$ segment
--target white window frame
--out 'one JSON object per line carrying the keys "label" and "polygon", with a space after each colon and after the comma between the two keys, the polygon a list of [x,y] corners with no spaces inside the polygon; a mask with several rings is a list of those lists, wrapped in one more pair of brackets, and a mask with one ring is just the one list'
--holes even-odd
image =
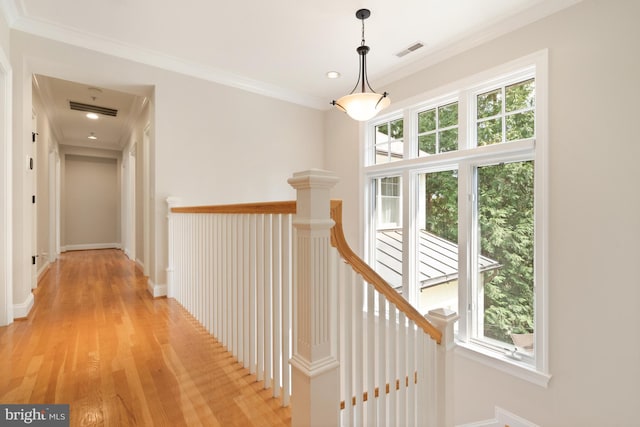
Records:
{"label": "white window frame", "polygon": [[[548,385],[550,378],[548,363],[548,176],[547,170],[548,142],[548,51],[543,50],[424,94],[418,95],[397,104],[393,110],[363,125],[362,166],[363,186],[361,196],[366,219],[364,244],[366,257],[371,261],[374,253],[373,204],[366,201],[371,180],[383,176],[402,175],[402,196],[403,228],[409,237],[415,228],[417,174],[441,170],[454,164],[458,166],[459,200],[459,301],[459,319],[457,338],[457,354],[477,361],[544,387]],[[534,292],[535,356],[529,360],[526,355],[515,358],[507,351],[491,345],[487,340],[477,340],[472,331],[472,311],[467,309],[472,301],[470,277],[472,246],[472,203],[469,198],[472,193],[474,167],[500,162],[534,160],[534,222],[535,232],[534,255]],[[535,111],[536,133],[535,138],[476,147],[475,96],[494,88],[525,80],[528,76],[536,79],[536,102]],[[417,124],[417,112],[458,100],[458,150],[425,157],[418,157]],[[395,162],[376,164],[372,161],[375,126],[398,118],[404,116],[404,159]],[[417,260],[414,254],[403,258],[403,294],[410,297],[416,290],[406,282],[415,282]],[[412,239],[404,239],[403,253],[413,254]]]}

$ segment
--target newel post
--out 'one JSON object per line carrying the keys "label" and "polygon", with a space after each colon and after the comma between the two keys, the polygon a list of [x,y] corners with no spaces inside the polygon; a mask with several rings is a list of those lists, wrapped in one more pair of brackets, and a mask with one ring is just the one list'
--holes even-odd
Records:
{"label": "newel post", "polygon": [[436,391],[435,395],[437,420],[436,425],[444,427],[454,427],[454,407],[453,403],[454,399],[454,350],[455,346],[454,337],[454,325],[459,317],[456,312],[448,309],[440,308],[441,309],[430,310],[425,317],[442,332],[442,340],[436,351]]}
{"label": "newel post", "polygon": [[167,282],[167,297],[175,297],[174,269],[175,265],[174,254],[175,237],[174,232],[173,216],[171,211],[173,207],[177,206],[179,202],[179,199],[175,197],[166,197],[167,209],[167,247],[168,251],[167,256],[166,278]]}
{"label": "newel post", "polygon": [[330,230],[334,223],[330,216],[330,189],[339,181],[334,173],[321,170],[311,170],[296,173],[287,182],[297,190],[297,211],[293,223],[296,230],[293,298],[293,355],[290,361],[292,368],[292,400],[291,411],[293,427],[319,426],[326,427],[337,426],[339,421],[339,382],[337,336],[337,306],[335,284],[330,281],[329,270]]}

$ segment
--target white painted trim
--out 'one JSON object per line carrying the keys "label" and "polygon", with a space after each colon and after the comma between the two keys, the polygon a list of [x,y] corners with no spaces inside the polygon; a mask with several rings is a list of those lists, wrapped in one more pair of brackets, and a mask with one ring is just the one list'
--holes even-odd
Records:
{"label": "white painted trim", "polygon": [[376,86],[385,86],[405,78],[420,71],[445,61],[455,56],[471,49],[482,45],[548,16],[581,2],[583,0],[556,0],[552,2],[546,2],[542,6],[536,5],[518,14],[498,22],[488,22],[484,29],[464,35],[441,49],[435,50],[421,50],[420,57],[413,62],[408,63],[404,62],[399,63],[395,68],[384,75],[376,78]]}
{"label": "white painted trim", "polygon": [[505,426],[516,427],[539,427],[539,426],[502,408],[495,406],[495,416],[493,419],[459,425],[456,427],[501,427]]}
{"label": "white painted trim", "polygon": [[144,264],[140,259],[136,258],[135,261],[136,264],[139,269],[144,272]]}
{"label": "white painted trim", "polygon": [[48,271],[50,267],[50,264],[47,260],[47,262],[43,264],[39,270],[37,272],[37,279],[38,285],[44,274]]}
{"label": "white painted trim", "polygon": [[252,79],[217,68],[186,60],[157,51],[145,48],[95,34],[80,31],[51,22],[22,15],[16,17],[11,24],[11,28],[45,38],[151,66],[198,78],[265,96],[312,108],[324,110],[329,108],[326,99],[299,93],[283,87]]}
{"label": "white painted trim", "polygon": [[167,296],[167,285],[164,285],[154,284],[152,280],[148,278],[147,285],[147,289],[154,299],[155,298]]}
{"label": "white painted trim", "polygon": [[22,10],[19,11],[16,5],[16,0],[2,0],[0,4],[0,8],[3,12],[6,21],[11,28],[14,24],[22,14]]}
{"label": "white painted trim", "polygon": [[13,304],[13,310],[14,318],[17,319],[22,318],[26,318],[30,312],[35,302],[34,297],[32,292],[29,292],[27,299],[23,302],[18,304]]}
{"label": "white painted trim", "polygon": [[121,249],[121,243],[94,243],[92,244],[85,244],[67,245],[62,248],[62,252],[72,251],[79,250],[86,250],[109,249]]}
{"label": "white painted trim", "polygon": [[502,354],[484,347],[464,342],[457,342],[455,354],[470,360],[471,360],[521,379],[544,388],[548,387],[551,375],[543,372],[539,372],[529,365],[511,359]]}
{"label": "white painted trim", "polygon": [[3,162],[0,166],[0,305],[0,326],[8,325],[13,322],[14,317],[13,302],[13,254],[12,248],[13,244],[12,215],[13,198],[12,183],[12,130],[13,124],[12,113],[13,105],[12,70],[10,61],[4,50],[0,48],[0,88],[0,93],[2,100],[2,117],[0,117],[0,158]]}

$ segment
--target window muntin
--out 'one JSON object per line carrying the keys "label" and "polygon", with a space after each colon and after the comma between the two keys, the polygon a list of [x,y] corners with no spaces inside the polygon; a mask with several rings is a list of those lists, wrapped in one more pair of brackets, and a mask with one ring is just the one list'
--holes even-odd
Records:
{"label": "window muntin", "polygon": [[375,164],[387,163],[402,160],[404,156],[404,141],[403,137],[404,131],[404,123],[401,117],[400,119],[391,120],[375,126],[375,131],[374,154]]}
{"label": "window muntin", "polygon": [[490,90],[476,95],[476,138],[477,146],[482,146],[535,137],[535,79],[531,78]]}
{"label": "window muntin", "polygon": [[[485,282],[490,293],[495,289],[495,276],[502,266],[499,260],[486,256],[487,252],[481,244],[481,231],[476,210],[479,202],[477,174],[488,175],[490,165],[527,164],[536,171],[532,187],[527,187],[527,197],[546,198],[544,167],[545,140],[533,141],[538,137],[546,135],[546,129],[538,129],[538,121],[546,115],[546,97],[537,99],[537,89],[546,90],[546,59],[540,56],[520,69],[511,68],[511,75],[500,70],[503,80],[493,79],[490,86],[479,80],[467,79],[466,87],[456,92],[441,93],[440,101],[425,102],[417,106],[407,106],[402,112],[407,130],[403,142],[406,147],[404,160],[391,164],[370,164],[363,169],[365,176],[369,174],[382,175],[387,167],[396,174],[414,178],[403,188],[405,217],[401,231],[415,235],[426,228],[426,221],[420,220],[426,211],[426,194],[421,181],[433,171],[458,171],[458,217],[459,297],[457,310],[461,317],[458,323],[458,340],[479,352],[493,351],[494,358],[532,366],[539,372],[546,372],[548,360],[545,347],[547,326],[544,304],[546,292],[545,256],[539,256],[545,248],[543,216],[538,202],[532,203],[536,211],[527,218],[534,218],[536,223],[531,232],[533,236],[531,253],[535,255],[535,263],[526,268],[536,269],[530,287],[533,297],[525,300],[523,312],[534,313],[519,325],[526,325],[525,331],[534,331],[534,350],[519,348],[517,357],[505,359],[505,348],[515,349],[514,343],[495,333],[493,323],[488,322],[485,333],[485,316],[492,316],[499,306],[492,300],[484,298]],[[458,109],[457,148],[444,157],[421,153],[420,136],[435,135],[444,125],[437,114],[438,108],[456,103]],[[414,240],[403,246],[409,253],[403,255],[406,298],[422,312],[429,307],[420,302],[419,281],[419,244]],[[545,68],[541,81],[536,68],[539,64]],[[523,328],[514,323],[510,329],[518,334]],[[487,136],[484,141],[479,141],[478,132]],[[424,113],[423,124],[418,117],[419,113]],[[489,151],[482,145],[493,145]],[[535,324],[530,324],[529,319],[535,319]]]}
{"label": "window muntin", "polygon": [[421,111],[417,115],[418,121],[418,157],[426,156],[450,151],[454,151],[458,149],[458,101]]}

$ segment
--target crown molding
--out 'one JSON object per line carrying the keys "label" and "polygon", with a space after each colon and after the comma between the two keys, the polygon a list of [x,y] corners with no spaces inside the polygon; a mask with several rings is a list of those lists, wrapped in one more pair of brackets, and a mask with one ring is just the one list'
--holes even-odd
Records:
{"label": "crown molding", "polygon": [[299,93],[280,87],[215,68],[182,59],[155,51],[94,34],[80,31],[43,20],[27,17],[19,12],[12,0],[1,0],[5,14],[11,18],[10,27],[15,30],[116,57],[216,83],[311,108],[318,109],[326,109],[325,100],[320,98]]}
{"label": "crown molding", "polygon": [[411,62],[404,62],[382,76],[377,77],[377,86],[390,84],[407,77],[415,73],[444,61],[466,51],[495,39],[579,3],[584,0],[556,0],[552,2],[545,2],[541,5],[531,7],[511,17],[495,22],[487,22],[482,30],[474,29],[462,35],[456,40],[443,47],[434,49],[428,49],[418,58]]}
{"label": "crown molding", "polygon": [[14,0],[0,0],[0,8],[9,27],[12,27],[21,15],[21,13],[19,12]]}

